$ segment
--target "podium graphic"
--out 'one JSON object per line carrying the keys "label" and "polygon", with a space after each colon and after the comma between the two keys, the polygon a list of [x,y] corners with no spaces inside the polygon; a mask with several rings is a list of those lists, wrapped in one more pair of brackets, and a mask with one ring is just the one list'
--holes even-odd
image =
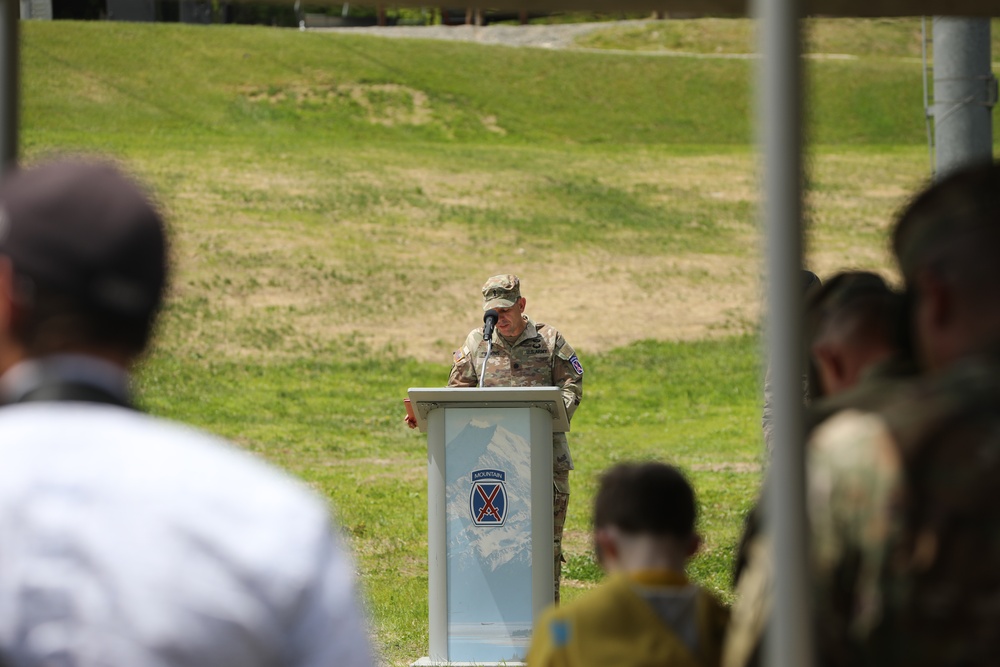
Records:
{"label": "podium graphic", "polygon": [[413,388],[408,391],[420,430],[428,433],[429,655],[413,665],[516,665],[524,662],[535,616],[553,602],[553,538],[552,433],[570,429],[561,392],[557,387],[530,387],[522,388]]}

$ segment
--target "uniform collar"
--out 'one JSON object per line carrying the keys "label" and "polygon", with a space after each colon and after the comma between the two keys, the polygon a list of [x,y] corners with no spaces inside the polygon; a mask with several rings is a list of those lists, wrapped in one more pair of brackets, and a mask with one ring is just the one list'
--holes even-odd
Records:
{"label": "uniform collar", "polygon": [[30,399],[30,396],[50,387],[69,385],[89,388],[100,394],[105,394],[110,401],[125,405],[129,404],[129,375],[120,366],[93,356],[78,354],[60,354],[18,362],[0,377],[0,403],[15,403]]}
{"label": "uniform collar", "polygon": [[507,346],[511,348],[515,347],[523,341],[533,339],[538,335],[536,325],[530,317],[524,316],[527,322],[525,328],[513,343],[508,343],[506,339],[500,334],[499,330],[495,329],[494,334],[495,339],[500,341]]}
{"label": "uniform collar", "polygon": [[631,582],[644,586],[666,586],[681,587],[689,585],[689,581],[684,573],[670,570],[640,570],[629,572],[625,575]]}

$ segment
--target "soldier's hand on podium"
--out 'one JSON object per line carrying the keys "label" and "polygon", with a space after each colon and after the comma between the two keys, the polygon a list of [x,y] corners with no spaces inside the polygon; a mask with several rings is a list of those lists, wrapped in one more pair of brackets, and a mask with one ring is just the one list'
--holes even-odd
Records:
{"label": "soldier's hand on podium", "polygon": [[415,414],[413,410],[412,405],[409,399],[404,399],[404,403],[406,410],[406,416],[404,417],[404,421],[410,429],[414,429],[418,426]]}

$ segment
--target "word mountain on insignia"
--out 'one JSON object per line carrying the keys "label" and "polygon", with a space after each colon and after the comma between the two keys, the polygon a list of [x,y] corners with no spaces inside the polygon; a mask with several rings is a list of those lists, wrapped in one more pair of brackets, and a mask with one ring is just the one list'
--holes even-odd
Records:
{"label": "word mountain on insignia", "polygon": [[470,506],[473,523],[478,526],[503,526],[507,513],[507,497],[505,483],[506,472],[490,469],[485,469],[472,472],[473,481],[470,499]]}

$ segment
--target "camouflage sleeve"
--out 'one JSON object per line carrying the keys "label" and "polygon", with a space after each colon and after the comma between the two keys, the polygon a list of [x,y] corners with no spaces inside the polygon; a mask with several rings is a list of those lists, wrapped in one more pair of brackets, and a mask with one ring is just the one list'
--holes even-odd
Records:
{"label": "camouflage sleeve", "polygon": [[851,410],[839,413],[820,426],[810,440],[807,461],[807,505],[812,536],[818,627],[842,636],[828,636],[825,645],[843,644],[847,634],[864,637],[880,616],[879,576],[885,563],[887,540],[901,500],[902,488],[901,463],[896,445],[883,419],[877,415]]}
{"label": "camouflage sleeve", "polygon": [[479,380],[475,363],[475,355],[478,344],[475,330],[470,333],[462,347],[455,351],[453,357],[453,364],[448,381],[448,387],[477,387]]}
{"label": "camouflage sleeve", "polygon": [[567,343],[561,334],[556,334],[552,373],[552,380],[555,386],[560,386],[568,416],[571,420],[583,396],[583,368],[572,346]]}

